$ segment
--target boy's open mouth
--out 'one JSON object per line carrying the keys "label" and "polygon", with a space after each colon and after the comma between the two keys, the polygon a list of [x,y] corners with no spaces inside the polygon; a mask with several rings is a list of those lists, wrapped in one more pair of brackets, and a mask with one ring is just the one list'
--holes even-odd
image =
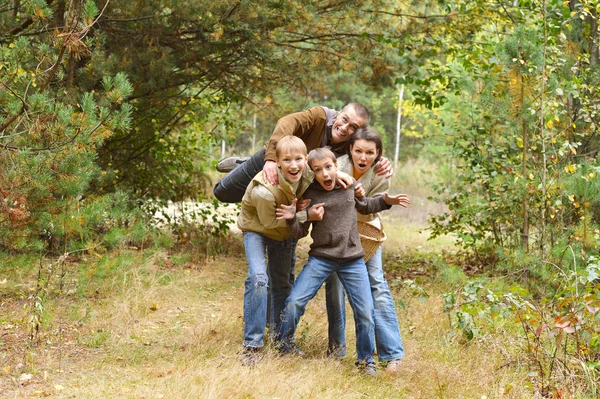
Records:
{"label": "boy's open mouth", "polygon": [[295,177],[299,175],[300,171],[298,170],[292,171],[288,170],[288,174],[292,176],[293,177]]}
{"label": "boy's open mouth", "polygon": [[333,186],[333,181],[332,179],[328,179],[323,181],[323,185],[327,188],[332,188]]}

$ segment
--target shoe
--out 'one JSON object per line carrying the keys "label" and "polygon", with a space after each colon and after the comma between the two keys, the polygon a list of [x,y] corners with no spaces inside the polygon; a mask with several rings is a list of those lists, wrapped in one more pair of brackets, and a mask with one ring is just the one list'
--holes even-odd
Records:
{"label": "shoe", "polygon": [[262,348],[256,347],[245,347],[242,357],[242,365],[248,367],[255,367],[259,363],[263,356],[260,352]]}
{"label": "shoe", "polygon": [[374,377],[378,375],[378,372],[376,367],[376,363],[368,363],[361,368],[362,374],[363,374],[370,377]]}
{"label": "shoe", "polygon": [[235,156],[230,156],[222,159],[218,162],[216,166],[216,170],[222,173],[227,173],[234,169],[241,164],[251,158],[248,156],[241,157]]}
{"label": "shoe", "polygon": [[335,358],[340,359],[344,358],[346,355],[347,351],[345,346],[336,346],[328,348],[327,352],[327,356],[331,358]]}
{"label": "shoe", "polygon": [[305,352],[300,349],[296,344],[293,343],[286,346],[282,346],[278,349],[282,355],[294,355],[299,357],[303,357],[306,355]]}
{"label": "shoe", "polygon": [[402,366],[402,360],[400,359],[395,359],[388,362],[385,368],[386,372],[394,373],[399,372]]}

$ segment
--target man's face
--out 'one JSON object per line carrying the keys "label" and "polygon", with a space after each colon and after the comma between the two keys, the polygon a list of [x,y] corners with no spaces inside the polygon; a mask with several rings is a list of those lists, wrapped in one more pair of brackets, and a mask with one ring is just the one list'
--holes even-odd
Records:
{"label": "man's face", "polygon": [[311,168],[314,173],[314,177],[317,181],[325,190],[330,191],[334,189],[336,180],[337,166],[336,162],[329,158],[324,159],[312,161]]}
{"label": "man's face", "polygon": [[283,149],[277,159],[277,164],[281,169],[286,179],[291,183],[296,183],[301,179],[303,171],[306,165],[306,155],[304,152],[297,149]]}
{"label": "man's face", "polygon": [[332,144],[338,144],[346,141],[360,128],[366,126],[367,122],[364,118],[359,117],[352,106],[348,107],[338,115],[332,127]]}

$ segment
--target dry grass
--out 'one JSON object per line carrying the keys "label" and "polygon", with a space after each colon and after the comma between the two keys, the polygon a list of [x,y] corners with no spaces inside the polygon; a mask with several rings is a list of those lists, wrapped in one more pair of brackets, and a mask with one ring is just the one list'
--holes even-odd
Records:
{"label": "dry grass", "polygon": [[[35,344],[27,338],[29,302],[24,293],[31,291],[31,284],[22,285],[28,278],[10,275],[2,290],[2,325],[0,398],[54,397],[59,398],[432,398],[524,398],[530,396],[522,383],[523,377],[512,369],[500,367],[504,360],[495,345],[461,345],[450,339],[447,320],[442,313],[441,298],[433,298],[423,303],[398,291],[394,295],[407,304],[399,313],[407,355],[402,371],[397,374],[382,373],[377,378],[367,378],[358,373],[353,364],[354,349],[344,361],[325,358],[326,338],[326,316],[322,293],[310,303],[297,335],[299,343],[307,352],[307,358],[279,357],[270,347],[264,360],[253,370],[240,364],[243,285],[246,267],[243,257],[223,257],[212,262],[171,267],[166,253],[159,251],[151,255],[131,252],[122,253],[110,266],[112,273],[102,277],[87,275],[90,280],[86,293],[56,296],[45,301],[45,322]],[[348,336],[353,346],[353,322],[348,320]],[[303,241],[300,251],[302,259],[307,243]],[[33,266],[28,281],[36,274]]]}

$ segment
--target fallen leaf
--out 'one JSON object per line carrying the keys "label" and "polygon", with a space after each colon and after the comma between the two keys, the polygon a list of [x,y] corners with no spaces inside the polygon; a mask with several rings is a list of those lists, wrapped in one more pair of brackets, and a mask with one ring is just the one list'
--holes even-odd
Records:
{"label": "fallen leaf", "polygon": [[54,388],[58,391],[64,390],[65,389],[64,386],[57,384],[53,386],[55,387]]}

